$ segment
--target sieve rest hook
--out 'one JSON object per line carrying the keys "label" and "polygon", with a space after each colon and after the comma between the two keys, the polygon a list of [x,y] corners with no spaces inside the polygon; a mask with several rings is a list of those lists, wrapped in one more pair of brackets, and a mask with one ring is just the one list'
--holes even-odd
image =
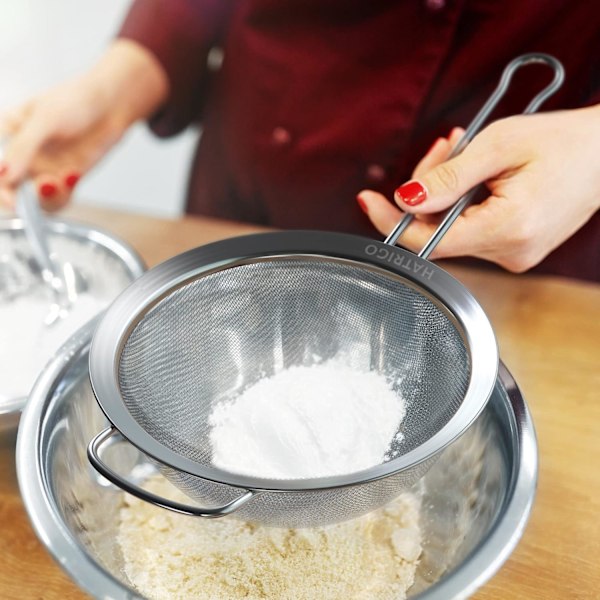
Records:
{"label": "sieve rest hook", "polygon": [[196,506],[183,504],[160,496],[148,491],[125,479],[105,463],[101,457],[101,448],[111,442],[114,436],[118,436],[122,439],[116,441],[127,441],[115,427],[109,427],[95,436],[88,445],[87,453],[89,461],[98,472],[116,486],[126,492],[142,500],[163,508],[182,514],[207,518],[217,518],[231,514],[239,509],[259,492],[252,490],[242,490],[244,493],[232,501],[222,506],[207,508],[201,508]]}
{"label": "sieve rest hook", "polygon": [[[552,56],[544,53],[529,53],[520,56],[511,61],[504,70],[497,87],[471,122],[449,156],[449,159],[458,155],[475,136],[509,88],[514,73],[523,66],[531,64],[545,64],[554,70],[554,76],[552,82],[536,95],[527,106],[522,114],[530,114],[536,112],[543,102],[556,92],[563,83],[565,74],[563,66],[559,60]],[[438,244],[459,215],[470,202],[483,184],[480,184],[461,197],[454,206],[449,209],[437,229],[418,254],[422,258],[427,258]],[[383,242],[393,246],[414,218],[413,214],[407,212],[400,221]]]}

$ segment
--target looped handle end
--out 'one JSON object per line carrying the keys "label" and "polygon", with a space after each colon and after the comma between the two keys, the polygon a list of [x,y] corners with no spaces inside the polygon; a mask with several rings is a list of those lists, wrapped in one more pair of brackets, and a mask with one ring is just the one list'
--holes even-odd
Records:
{"label": "looped handle end", "polygon": [[87,451],[88,459],[92,465],[99,473],[116,486],[126,492],[142,500],[165,509],[185,515],[208,518],[217,518],[232,514],[255,496],[259,492],[252,490],[246,490],[241,496],[226,504],[218,507],[204,508],[185,504],[170,500],[148,491],[125,479],[105,463],[101,457],[102,448],[116,436],[120,436],[122,441],[126,441],[114,427],[110,427],[97,434],[89,443]]}

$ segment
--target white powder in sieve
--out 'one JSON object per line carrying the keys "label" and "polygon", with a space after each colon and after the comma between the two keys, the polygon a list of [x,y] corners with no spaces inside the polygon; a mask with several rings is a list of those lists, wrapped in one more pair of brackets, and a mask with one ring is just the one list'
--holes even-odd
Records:
{"label": "white powder in sieve", "polygon": [[[265,527],[230,518],[212,520],[187,517],[154,506],[123,493],[124,505],[120,512],[118,540],[123,556],[125,574],[141,595],[152,600],[179,600],[187,597],[202,600],[315,600],[402,600],[413,583],[422,548],[419,521],[420,498],[412,493],[405,493],[383,508],[356,519],[324,528],[306,529],[282,529]],[[154,493],[187,503],[189,499],[159,476],[150,479],[145,487]]]}
{"label": "white powder in sieve", "polygon": [[266,478],[309,478],[345,474],[372,467],[382,462],[406,413],[404,400],[394,391],[384,376],[372,371],[367,372],[353,369],[336,361],[329,361],[322,364],[290,367],[249,387],[234,399],[216,404],[209,418],[212,464],[230,472]]}

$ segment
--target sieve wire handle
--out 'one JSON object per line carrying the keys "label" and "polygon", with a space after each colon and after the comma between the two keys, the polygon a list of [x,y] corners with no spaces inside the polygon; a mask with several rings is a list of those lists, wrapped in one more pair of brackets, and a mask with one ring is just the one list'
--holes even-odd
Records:
{"label": "sieve wire handle", "polygon": [[93,467],[103,476],[116,486],[138,498],[151,504],[185,515],[209,518],[219,518],[230,514],[236,511],[252,498],[257,492],[253,490],[245,490],[243,494],[229,503],[218,507],[204,508],[185,504],[170,500],[148,491],[125,479],[105,463],[101,457],[102,447],[118,434],[122,441],[127,441],[115,427],[110,427],[97,434],[89,443],[87,451],[88,458]]}
{"label": "sieve wire handle", "polygon": [[[452,151],[448,158],[453,158],[463,151],[483,125],[509,88],[514,73],[523,66],[531,64],[545,64],[554,70],[554,78],[546,87],[535,96],[525,109],[522,114],[530,114],[536,112],[543,102],[557,91],[564,81],[564,68],[560,61],[553,56],[543,53],[529,53],[520,56],[511,61],[504,70],[497,87],[466,129],[463,135]],[[447,212],[439,226],[418,254],[419,257],[426,259],[436,247],[456,219],[470,203],[475,195],[484,185],[480,184],[461,197]],[[394,246],[402,234],[415,217],[412,213],[407,212],[383,242]]]}

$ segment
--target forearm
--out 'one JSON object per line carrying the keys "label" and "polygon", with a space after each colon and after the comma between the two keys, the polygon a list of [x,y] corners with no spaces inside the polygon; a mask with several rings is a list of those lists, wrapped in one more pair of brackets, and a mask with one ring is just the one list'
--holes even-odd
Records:
{"label": "forearm", "polygon": [[[593,152],[596,157],[600,156],[600,103],[593,105],[591,105],[581,110],[585,111],[590,120],[590,126],[594,132],[594,141],[595,145]],[[592,206],[593,211],[600,210],[600,186],[593,198],[594,203]]]}
{"label": "forearm", "polygon": [[130,40],[151,52],[166,73],[169,89],[166,99],[149,121],[152,131],[160,136],[171,136],[183,130],[191,123],[201,118],[202,107],[209,81],[207,65],[207,57],[210,49],[221,42],[232,12],[238,4],[238,0],[134,0],[118,35],[119,39]]}
{"label": "forearm", "polygon": [[103,56],[90,72],[85,76],[91,79],[106,105],[118,107],[119,124],[124,129],[136,121],[150,116],[164,103],[169,94],[169,80],[162,66],[152,52],[137,42],[125,39],[117,39],[110,46]]}

